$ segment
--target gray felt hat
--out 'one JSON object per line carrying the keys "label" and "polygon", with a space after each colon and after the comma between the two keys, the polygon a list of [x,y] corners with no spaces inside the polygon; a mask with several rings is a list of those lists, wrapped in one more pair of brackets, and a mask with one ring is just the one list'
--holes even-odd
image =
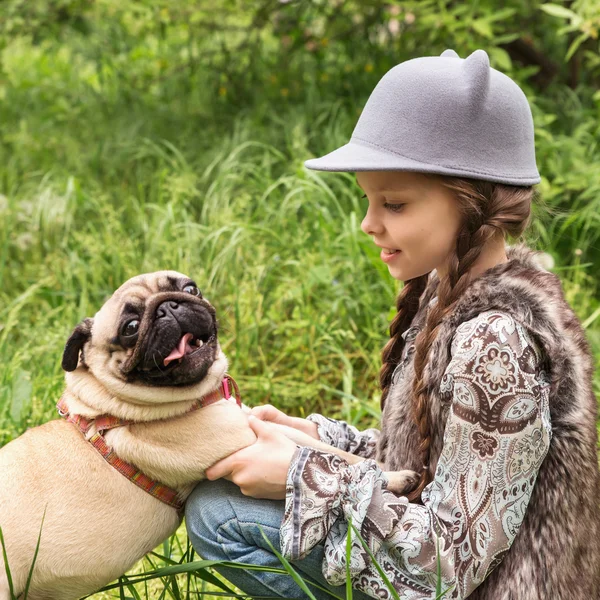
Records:
{"label": "gray felt hat", "polygon": [[383,171],[392,170],[426,172],[475,178],[521,186],[528,186],[541,182],[535,159],[534,130],[531,110],[525,94],[513,80],[490,66],[488,54],[479,48],[464,60],[453,50],[447,49],[440,56],[415,58],[396,65],[383,76],[369,97],[348,143],[322,157],[305,161],[305,167],[325,171]]}

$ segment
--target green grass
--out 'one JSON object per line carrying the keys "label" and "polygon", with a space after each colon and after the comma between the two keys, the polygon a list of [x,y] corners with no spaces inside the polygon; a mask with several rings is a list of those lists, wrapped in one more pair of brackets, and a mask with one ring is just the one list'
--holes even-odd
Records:
{"label": "green grass", "polygon": [[[1,426],[5,441],[26,425],[39,423],[53,415],[53,403],[63,387],[59,356],[69,333],[82,317],[92,316],[106,298],[119,284],[137,273],[172,267],[194,277],[217,309],[222,329],[221,340],[249,404],[273,401],[289,411],[299,407],[324,411],[342,395],[343,404],[357,403],[359,398],[373,408],[377,405],[376,377],[379,351],[396,287],[379,263],[375,247],[359,229],[362,210],[349,175],[334,181],[301,169],[272,146],[251,141],[251,128],[240,119],[238,134],[216,141],[211,157],[198,157],[198,164],[188,164],[173,145],[140,140],[131,150],[149,163],[145,184],[113,182],[113,188],[125,187],[121,200],[115,201],[94,182],[69,178],[62,187],[45,177],[32,186],[22,185],[16,197],[9,198],[5,210],[4,245],[0,315],[3,325],[0,336],[5,414]],[[20,424],[6,419],[10,405],[26,379],[31,385],[31,410]]]}
{"label": "green grass", "polygon": [[[304,169],[303,160],[347,143],[362,101],[328,95],[317,78],[288,76],[299,81],[296,102],[287,102],[267,71],[256,85],[269,100],[239,105],[215,94],[214,73],[198,71],[190,80],[147,71],[174,40],[141,40],[128,54],[122,49],[116,32],[114,38],[70,36],[54,42],[47,39],[38,44],[19,36],[3,41],[0,120],[0,445],[57,415],[54,407],[64,386],[60,362],[64,344],[74,325],[97,311],[106,297],[125,280],[139,273],[169,268],[190,274],[217,309],[221,326],[221,341],[247,405],[271,402],[288,413],[301,416],[317,411],[365,427],[376,425],[379,411],[378,369],[398,286],[378,257],[377,249],[359,227],[365,206],[352,174],[324,174]],[[536,218],[528,241],[553,256],[569,302],[584,324],[597,361],[600,356],[600,304],[598,290],[600,158],[592,109],[571,89],[550,90],[530,97],[536,123],[540,190],[549,206],[535,207]],[[175,572],[135,584],[139,576],[194,559],[183,528],[139,564],[117,590],[94,595],[95,599],[112,597],[185,598],[184,589],[217,590],[213,581]],[[597,369],[593,388],[600,393],[600,376]]]}
{"label": "green grass", "polygon": [[[106,585],[100,592],[84,597],[97,599],[112,598],[118,590],[119,598],[131,598],[138,600],[145,598],[171,598],[175,600],[187,599],[191,597],[218,598],[246,598],[246,596],[225,580],[212,572],[212,568],[219,565],[233,568],[276,573],[289,575],[309,598],[315,600],[313,590],[319,590],[327,594],[332,598],[343,599],[320,585],[303,580],[301,576],[273,545],[260,527],[261,533],[274,555],[280,560],[282,567],[263,567],[246,563],[195,559],[194,549],[187,540],[185,550],[180,542],[180,531],[162,545],[163,555],[155,551],[147,554],[132,572],[119,578],[117,582]],[[346,565],[350,564],[351,549],[354,537],[369,555],[393,598],[399,599],[398,595],[362,536],[350,519],[347,536]],[[0,526],[0,545],[9,586],[10,600],[17,600],[13,586],[10,565],[7,555],[2,530]],[[44,520],[43,517],[22,600],[26,600],[39,549]],[[437,583],[435,600],[443,600],[445,595],[451,588],[441,591],[442,582],[439,549],[439,541],[436,537],[437,567]],[[352,600],[353,595],[350,572],[347,566],[346,600]],[[176,542],[177,548],[174,553],[173,542]],[[263,597],[253,596],[257,600]]]}

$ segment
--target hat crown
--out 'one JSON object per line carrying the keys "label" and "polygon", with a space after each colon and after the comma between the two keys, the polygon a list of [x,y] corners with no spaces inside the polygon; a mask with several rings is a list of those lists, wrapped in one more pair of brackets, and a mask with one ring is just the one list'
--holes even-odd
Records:
{"label": "hat crown", "polygon": [[357,149],[358,154],[369,148],[380,153],[379,159],[353,164],[348,160],[340,167],[331,161],[322,167],[318,163],[328,157],[305,162],[308,167],[329,170],[376,170],[379,163],[382,170],[411,170],[436,172],[530,186],[540,180],[535,161],[534,130],[531,110],[526,96],[513,80],[490,66],[488,54],[480,48],[463,60],[454,50],[447,49],[439,56],[414,58],[394,66],[379,81],[366,102],[352,134],[349,146]]}

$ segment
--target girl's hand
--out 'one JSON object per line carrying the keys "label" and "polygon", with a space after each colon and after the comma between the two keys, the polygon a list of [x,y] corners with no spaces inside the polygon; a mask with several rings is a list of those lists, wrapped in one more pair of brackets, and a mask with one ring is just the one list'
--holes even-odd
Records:
{"label": "girl's hand", "polygon": [[284,499],[286,495],[286,485],[287,475],[292,458],[297,448],[296,444],[280,432],[272,425],[253,416],[249,416],[248,422],[258,439],[251,445],[232,454],[211,466],[206,472],[207,479],[214,480],[223,477],[239,486],[242,494],[256,498],[273,499]]}
{"label": "girl's hand", "polygon": [[293,417],[287,415],[270,404],[253,407],[249,413],[261,420],[283,425],[291,427],[309,435],[316,440],[320,440],[317,430],[317,425],[305,419]]}

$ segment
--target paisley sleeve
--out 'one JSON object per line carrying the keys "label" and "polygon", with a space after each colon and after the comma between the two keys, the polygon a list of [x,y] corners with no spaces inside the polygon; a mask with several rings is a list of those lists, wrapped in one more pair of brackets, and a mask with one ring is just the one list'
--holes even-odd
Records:
{"label": "paisley sleeve", "polygon": [[548,401],[549,375],[545,372],[539,348],[524,328],[504,312],[488,311],[458,327],[451,346],[452,357],[440,384],[440,393],[449,406],[442,450],[433,480],[422,493],[423,505],[409,503],[406,497],[396,495],[386,489],[387,478],[373,459],[352,466],[337,456],[302,447],[298,449],[288,472],[285,512],[281,528],[282,553],[289,559],[303,558],[317,543],[324,543],[323,574],[331,585],[343,585],[348,569],[354,587],[376,597],[390,597],[380,573],[352,530],[350,560],[345,553],[350,519],[397,593],[405,600],[435,598],[438,549],[442,590],[451,589],[445,598],[466,598],[500,563],[511,546],[523,520],[537,475],[550,443],[551,429]]}
{"label": "paisley sleeve", "polygon": [[317,431],[319,436],[322,441],[339,449],[366,458],[375,458],[377,443],[380,434],[379,430],[373,428],[362,431],[360,431],[355,427],[343,421],[330,418],[315,413],[308,416],[307,420],[314,422],[317,426]]}

